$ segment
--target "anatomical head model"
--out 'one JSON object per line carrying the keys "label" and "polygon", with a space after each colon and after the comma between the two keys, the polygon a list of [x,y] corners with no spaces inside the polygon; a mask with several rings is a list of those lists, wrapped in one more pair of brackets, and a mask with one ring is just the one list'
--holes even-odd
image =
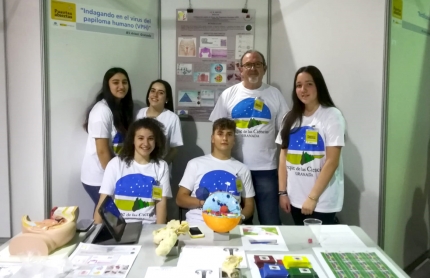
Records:
{"label": "anatomical head model", "polygon": [[31,254],[43,256],[47,256],[55,250],[63,246],[73,239],[76,233],[76,221],[79,215],[79,211],[78,207],[75,206],[71,207],[56,207],[51,210],[51,218],[40,221],[31,221],[28,215],[22,216],[22,233],[12,238],[9,245],[9,249],[10,255]]}

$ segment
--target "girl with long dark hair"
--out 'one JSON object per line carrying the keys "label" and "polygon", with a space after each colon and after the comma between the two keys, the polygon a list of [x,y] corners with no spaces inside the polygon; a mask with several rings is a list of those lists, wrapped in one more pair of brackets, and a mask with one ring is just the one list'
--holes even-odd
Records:
{"label": "girl with long dark hair", "polygon": [[121,68],[111,68],[105,73],[101,90],[94,102],[89,108],[85,120],[84,127],[88,134],[87,144],[81,170],[81,181],[85,189],[95,204],[97,204],[99,197],[99,191],[105,168],[108,163],[114,156],[120,152],[125,135],[128,128],[133,119],[133,109],[132,90],[127,72]]}
{"label": "girl with long dark hair", "polygon": [[146,103],[148,107],[140,109],[136,117],[138,119],[147,117],[156,119],[164,125],[164,131],[167,139],[166,150],[162,157],[169,165],[177,154],[177,147],[182,146],[183,143],[181,127],[179,117],[174,113],[172,89],[169,83],[164,80],[159,79],[152,82],[151,83],[148,89],[146,97]]}
{"label": "girl with long dark hair", "polygon": [[292,109],[284,118],[282,129],[278,135],[276,142],[281,145],[278,171],[279,177],[279,199],[281,208],[287,213],[291,212],[295,225],[302,225],[305,218],[317,218],[324,224],[335,224],[335,213],[341,211],[343,205],[344,189],[344,177],[341,150],[344,145],[345,122],[341,112],[335,106],[331,98],[323,77],[319,69],[313,66],[299,68],[295,76],[292,95],[293,105]]}

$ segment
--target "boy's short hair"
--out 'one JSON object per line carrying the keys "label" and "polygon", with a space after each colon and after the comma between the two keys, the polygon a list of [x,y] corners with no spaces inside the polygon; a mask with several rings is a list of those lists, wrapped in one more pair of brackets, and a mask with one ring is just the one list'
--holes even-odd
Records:
{"label": "boy's short hair", "polygon": [[236,125],[235,121],[228,118],[219,118],[221,119],[217,119],[213,124],[213,129],[212,134],[214,134],[216,130],[220,129],[221,130],[232,130],[235,134],[236,130]]}

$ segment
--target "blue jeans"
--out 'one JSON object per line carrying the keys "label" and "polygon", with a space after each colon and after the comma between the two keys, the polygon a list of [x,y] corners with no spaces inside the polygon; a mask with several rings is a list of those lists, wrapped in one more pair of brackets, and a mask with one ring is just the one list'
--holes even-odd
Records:
{"label": "blue jeans", "polygon": [[258,218],[261,225],[281,225],[280,217],[279,212],[278,179],[278,173],[276,169],[272,170],[267,170],[251,171],[251,175],[254,188],[255,192],[255,197],[254,197],[258,215]]}
{"label": "blue jeans", "polygon": [[92,186],[82,183],[86,192],[87,192],[90,197],[94,203],[96,208],[99,201],[100,196],[99,192],[100,188],[100,186]]}

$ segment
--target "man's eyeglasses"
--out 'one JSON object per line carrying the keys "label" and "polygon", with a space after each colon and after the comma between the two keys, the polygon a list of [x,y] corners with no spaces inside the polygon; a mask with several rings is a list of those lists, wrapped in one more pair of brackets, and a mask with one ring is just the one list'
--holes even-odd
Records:
{"label": "man's eyeglasses", "polygon": [[261,62],[258,62],[254,63],[247,63],[242,65],[242,67],[248,70],[254,67],[255,68],[261,68],[265,65]]}

